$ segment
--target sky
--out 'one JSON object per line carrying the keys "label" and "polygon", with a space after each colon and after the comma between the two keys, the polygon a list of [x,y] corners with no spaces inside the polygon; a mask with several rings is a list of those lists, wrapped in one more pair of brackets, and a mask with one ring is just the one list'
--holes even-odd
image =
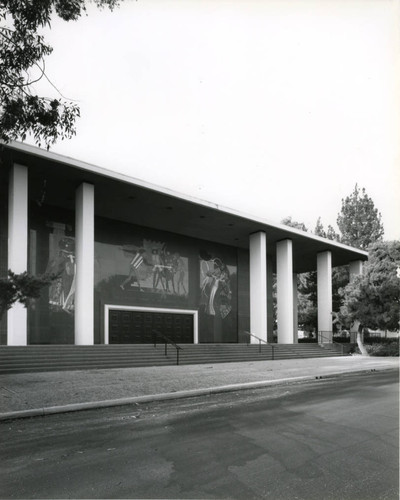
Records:
{"label": "sky", "polygon": [[[55,49],[46,62],[46,73],[64,96],[74,100],[82,109],[75,138],[55,144],[50,150],[75,158],[278,223],[288,215],[313,230],[318,217],[335,227],[342,199],[351,194],[355,186],[364,187],[382,215],[386,239],[400,239],[400,129],[399,100],[400,2],[392,0],[231,0],[159,0],[125,0],[113,13],[89,5],[88,14],[76,22],[67,23],[55,17],[46,36]],[[42,81],[38,91],[56,96],[54,89]]]}

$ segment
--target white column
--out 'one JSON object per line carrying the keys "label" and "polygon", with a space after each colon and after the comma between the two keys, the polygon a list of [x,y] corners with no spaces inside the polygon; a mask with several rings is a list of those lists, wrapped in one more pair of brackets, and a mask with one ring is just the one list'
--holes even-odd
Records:
{"label": "white column", "polygon": [[317,296],[318,318],[318,332],[322,332],[323,338],[319,339],[320,343],[332,342],[332,332],[333,328],[332,321],[332,256],[330,251],[326,251],[318,253],[317,258]]}
{"label": "white column", "polygon": [[[250,234],[249,248],[250,260],[250,332],[263,340],[267,340],[267,259],[266,236],[264,232]],[[257,343],[257,340],[251,337],[251,343]]]}
{"label": "white column", "polygon": [[293,343],[294,326],[293,315],[293,270],[292,247],[292,240],[287,239],[278,242],[276,247],[277,253],[277,312],[278,334],[278,343],[291,344]]}
{"label": "white column", "polygon": [[273,261],[267,257],[267,341],[271,343],[274,341],[273,332],[274,327],[273,308]]}
{"label": "white column", "polygon": [[297,273],[293,273],[293,343],[298,343],[298,303],[297,282]]}
{"label": "white column", "polygon": [[[362,274],[363,267],[363,263],[360,259],[355,261],[351,261],[349,264],[349,281],[352,282],[356,276]],[[359,326],[359,321],[355,321],[353,325],[351,326],[350,331],[350,342],[355,344],[356,340]]]}
{"label": "white column", "polygon": [[[27,271],[28,245],[28,170],[25,166],[14,164],[10,171],[9,184],[8,223],[8,268],[17,274]],[[27,310],[21,303],[15,303],[12,308],[8,311],[7,316],[8,331],[7,344],[16,346],[27,345]]]}
{"label": "white column", "polygon": [[93,290],[94,282],[94,185],[83,183],[76,189],[76,222],[75,227],[76,269],[75,311],[75,345],[92,345],[94,342],[94,319],[93,306],[94,294]]}
{"label": "white column", "polygon": [[350,281],[351,283],[353,281],[355,276],[362,274],[363,268],[363,263],[361,260],[357,260],[355,261],[351,261],[349,265],[349,269]]}

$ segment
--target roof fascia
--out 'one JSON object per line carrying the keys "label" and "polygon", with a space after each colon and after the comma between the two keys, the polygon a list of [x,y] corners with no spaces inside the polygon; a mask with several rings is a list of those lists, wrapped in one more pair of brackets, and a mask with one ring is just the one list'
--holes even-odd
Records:
{"label": "roof fascia", "polygon": [[362,260],[368,259],[368,252],[331,240],[282,224],[272,222],[264,218],[252,215],[202,199],[197,198],[133,177],[101,167],[57,153],[51,152],[35,146],[16,141],[6,144],[1,141],[0,142],[5,148],[13,149],[22,153],[38,157],[51,162],[62,164],[118,181],[134,185],[163,194],[197,205],[220,211],[234,216],[243,219],[261,224],[260,231],[263,231],[262,227],[268,227],[282,231],[287,234],[288,240],[291,234],[301,238],[313,240],[325,244],[327,248],[336,248],[351,252],[359,255]]}

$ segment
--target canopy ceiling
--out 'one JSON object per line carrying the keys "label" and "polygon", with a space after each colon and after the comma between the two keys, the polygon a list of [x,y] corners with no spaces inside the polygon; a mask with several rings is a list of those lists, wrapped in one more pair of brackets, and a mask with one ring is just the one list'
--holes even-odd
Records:
{"label": "canopy ceiling", "polygon": [[41,199],[45,184],[45,197],[44,204],[74,210],[74,195],[76,187],[84,181],[95,185],[95,214],[99,216],[228,245],[245,249],[249,249],[249,234],[263,230],[267,236],[267,254],[275,263],[276,253],[276,242],[290,238],[293,242],[293,271],[299,273],[316,270],[316,253],[328,250],[332,251],[332,260],[333,266],[345,265],[354,260],[367,260],[368,256],[366,252],[280,224],[275,224],[261,218],[241,213],[206,201],[200,200],[133,178],[28,145],[16,143],[9,145],[0,145],[1,171],[1,183],[5,189],[6,172],[13,163],[18,163],[29,167],[29,197],[33,200]]}

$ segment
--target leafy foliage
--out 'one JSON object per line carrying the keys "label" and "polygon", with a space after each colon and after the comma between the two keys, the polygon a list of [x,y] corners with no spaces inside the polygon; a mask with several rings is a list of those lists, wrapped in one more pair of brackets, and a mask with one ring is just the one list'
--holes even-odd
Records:
{"label": "leafy foliage", "polygon": [[314,301],[312,294],[306,294],[309,278],[310,273],[306,273],[298,276],[298,322],[301,326],[303,330],[311,332],[317,330],[317,314],[316,297]]}
{"label": "leafy foliage", "polygon": [[366,350],[369,356],[388,356],[399,357],[399,343],[398,339],[387,343],[374,343],[369,345],[365,345]]}
{"label": "leafy foliage", "polygon": [[19,302],[26,307],[28,304],[30,299],[39,298],[42,289],[50,284],[56,277],[55,275],[51,275],[33,276],[25,272],[17,274],[9,270],[7,278],[0,278],[0,319],[7,310],[11,308],[14,303]]}
{"label": "leafy foliage", "polygon": [[[298,320],[303,329],[307,331],[317,330],[317,271],[305,273],[298,276]],[[332,277],[333,299],[333,309],[338,311],[341,304],[341,299],[338,293],[339,289],[347,284],[348,280],[348,272],[346,268],[334,268]],[[319,216],[313,233],[318,236],[332,240],[339,241],[341,236],[336,232],[333,227],[329,225],[326,232]],[[308,230],[305,224],[294,220],[290,216],[283,219],[281,223],[307,232]]]}
{"label": "leafy foliage", "polygon": [[[299,315],[299,322],[303,325],[306,330],[317,330],[317,272],[313,271],[300,276],[298,281],[299,301],[298,305]],[[343,284],[343,268],[334,268],[332,272],[333,310],[339,310],[338,297],[338,290]],[[335,231],[332,226],[328,226],[328,230],[326,232],[319,216],[313,233],[318,236],[332,240],[338,241],[340,237]],[[346,285],[348,277],[344,276]]]}
{"label": "leafy foliage", "polygon": [[[387,277],[393,275],[393,264],[390,273],[386,273],[386,279],[381,276],[382,282],[378,291],[376,281],[370,282],[362,282],[362,278],[358,278],[353,283],[349,284],[349,270],[348,266],[335,267],[332,271],[332,306],[337,324],[350,326],[356,319],[371,327],[388,328],[390,323],[396,329],[398,322],[398,298],[393,298],[394,288],[388,287],[392,280]],[[366,193],[364,188],[360,191],[356,184],[354,191],[342,201],[342,208],[337,220],[341,234],[337,233],[331,225],[326,231],[319,217],[313,233],[318,236],[350,245],[365,250],[373,243],[378,242],[371,250],[371,258],[366,267],[366,272],[371,273],[371,265],[377,273],[376,254],[377,248],[381,248],[381,255],[386,245],[381,241],[384,231],[380,216],[372,200]],[[298,306],[299,322],[305,330],[317,330],[317,274],[315,271],[298,276]],[[286,217],[281,223],[307,231],[305,224],[293,221],[291,217]],[[362,312],[362,308],[366,309],[367,313]],[[378,274],[384,271],[381,269]]]}
{"label": "leafy foliage", "polygon": [[307,232],[309,230],[303,222],[298,222],[294,220],[293,221],[291,216],[287,216],[289,217],[285,217],[280,223],[288,226],[291,227]]}
{"label": "leafy foliage", "polygon": [[400,288],[400,279],[397,272],[400,267],[400,242],[396,241],[389,242],[376,242],[369,248],[369,261],[365,264],[363,274],[358,276],[340,291],[343,298],[343,304],[340,310],[340,315],[344,323],[351,324],[358,320],[363,326],[374,329],[393,330],[397,329],[399,324]]}
{"label": "leafy foliage", "polygon": [[342,200],[342,207],[337,219],[337,223],[341,233],[341,242],[360,249],[365,250],[373,243],[382,239],[384,233],[384,229],[381,220],[381,215],[375,207],[372,199],[366,193],[364,188],[360,191],[356,183],[354,190],[351,195]]}
{"label": "leafy foliage", "polygon": [[[45,70],[45,57],[51,54],[53,49],[38,32],[42,28],[51,26],[51,19],[54,14],[66,21],[76,21],[85,11],[85,0],[4,0],[0,5],[0,85],[0,137],[5,143],[18,139],[24,140],[28,134],[32,134],[36,142],[40,147],[42,140],[48,149],[58,139],[70,138],[76,133],[75,122],[80,115],[79,106],[64,99],[35,96],[34,84],[44,78],[55,88],[47,76]],[[98,7],[106,6],[112,9],[118,4],[118,0],[93,0]]]}
{"label": "leafy foliage", "polygon": [[314,234],[321,237],[329,239],[329,240],[340,241],[340,236],[331,225],[328,225],[328,228],[326,232],[323,225],[323,224],[321,220],[321,217],[319,217],[316,224],[314,231]]}

